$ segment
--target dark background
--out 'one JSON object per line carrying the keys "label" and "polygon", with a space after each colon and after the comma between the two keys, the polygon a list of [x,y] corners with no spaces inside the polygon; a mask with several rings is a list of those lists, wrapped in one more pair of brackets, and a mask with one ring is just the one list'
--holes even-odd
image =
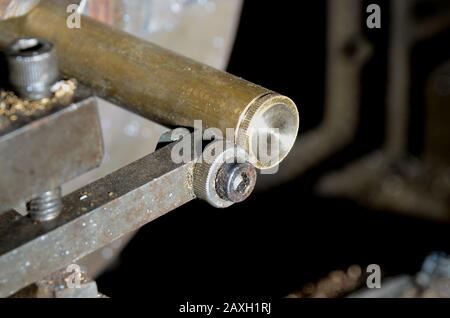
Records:
{"label": "dark background", "polygon": [[[344,269],[353,264],[380,264],[385,276],[418,272],[425,256],[436,250],[450,252],[449,226],[381,211],[372,211],[351,201],[321,198],[314,193],[313,188],[319,176],[332,169],[379,148],[384,139],[384,103],[386,90],[387,42],[389,35],[389,9],[386,1],[377,1],[382,7],[384,27],[380,30],[366,30],[365,36],[375,44],[375,54],[364,70],[361,80],[365,87],[361,100],[362,114],[358,136],[354,143],[292,182],[268,191],[255,193],[248,201],[225,210],[215,210],[205,203],[196,201],[178,209],[142,228],[123,253],[118,263],[97,281],[101,292],[114,298],[135,297],[144,291],[146,296],[178,295],[183,296],[206,295],[243,296],[253,295],[282,297],[310,282],[314,282],[336,269]],[[246,0],[241,23],[229,67],[230,72],[293,98],[299,107],[302,118],[301,133],[315,128],[323,117],[326,45],[326,1],[264,1]],[[411,118],[413,141],[411,151],[421,152],[423,131],[420,102]],[[420,66],[414,76],[418,83],[434,66],[417,62]],[[418,50],[415,58],[422,62],[435,53],[428,50]],[[449,57],[450,50],[441,51],[441,55]]]}

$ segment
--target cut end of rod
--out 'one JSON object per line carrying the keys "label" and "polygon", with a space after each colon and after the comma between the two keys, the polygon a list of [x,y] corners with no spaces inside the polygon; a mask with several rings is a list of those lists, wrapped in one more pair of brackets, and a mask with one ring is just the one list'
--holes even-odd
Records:
{"label": "cut end of rod", "polygon": [[298,134],[300,120],[298,111],[294,102],[287,97],[272,93],[259,97],[250,103],[246,110],[241,117],[237,132],[236,140],[238,144],[249,152],[250,160],[258,169],[265,170],[273,168],[286,158],[294,145]]}

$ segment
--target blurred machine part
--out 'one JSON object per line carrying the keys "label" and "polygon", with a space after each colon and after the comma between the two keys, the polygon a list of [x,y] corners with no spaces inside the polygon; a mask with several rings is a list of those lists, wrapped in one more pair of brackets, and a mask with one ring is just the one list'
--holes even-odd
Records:
{"label": "blurred machine part", "polygon": [[339,270],[333,271],[326,277],[315,283],[306,284],[302,289],[294,292],[287,296],[289,298],[334,298],[343,297],[356,290],[362,286],[364,278],[362,268],[358,265],[352,265],[346,271]]}
{"label": "blurred machine part", "polygon": [[91,1],[87,0],[83,8],[84,13],[99,21],[113,26],[174,51],[222,70],[227,66],[239,20],[242,0],[150,0],[143,3],[138,0],[107,0]]}
{"label": "blurred machine part", "polygon": [[345,271],[339,270],[331,272],[328,276],[315,283],[311,283],[306,285],[301,289],[290,294],[287,298],[340,298],[344,297],[353,298],[450,298],[450,257],[444,253],[440,253],[436,252],[429,255],[424,261],[421,269],[415,276],[405,275],[390,277],[384,277],[381,282],[381,288],[377,289],[370,289],[366,287],[367,274],[363,272],[362,267],[358,265],[352,265]]}
{"label": "blurred machine part", "polygon": [[360,290],[349,295],[349,297],[356,298],[450,298],[450,257],[443,253],[433,253],[424,260],[421,271],[414,276],[410,276],[406,275],[402,276],[383,279],[380,289],[373,289],[361,288]]}
{"label": "blurred machine part", "polygon": [[[371,208],[440,221],[450,221],[450,171],[449,150],[450,134],[448,128],[450,85],[448,78],[448,61],[450,53],[445,47],[450,29],[450,7],[448,1],[442,0],[421,1],[399,0],[387,2],[383,7],[384,28],[389,28],[388,45],[387,81],[385,103],[377,105],[365,105],[362,100],[363,92],[374,91],[374,87],[366,87],[363,80],[363,71],[374,56],[374,45],[368,36],[370,32],[365,28],[366,2],[358,0],[327,1],[328,22],[327,43],[327,65],[324,113],[322,123],[317,127],[304,133],[291,154],[275,178],[262,180],[261,187],[268,188],[299,177],[354,145],[362,128],[362,110],[371,106],[379,108],[368,113],[381,113],[385,120],[376,125],[385,131],[379,133],[375,128],[371,134],[379,134],[384,141],[381,147],[377,145],[355,162],[345,162],[323,174],[316,187],[317,192],[326,197],[344,197]],[[432,58],[428,54],[426,64],[421,56],[431,50],[437,53]]]}
{"label": "blurred machine part", "polygon": [[38,4],[39,0],[0,0],[0,20],[3,20],[16,17],[21,16],[27,13],[34,7]]}
{"label": "blurred machine part", "polygon": [[[420,93],[413,91],[411,79],[414,75],[414,67],[419,61],[413,61],[414,52],[421,43],[431,46],[433,39],[440,42],[450,30],[450,7],[443,1],[392,1],[390,21],[393,21],[389,49],[389,64],[387,102],[386,141],[384,147],[356,163],[346,166],[341,171],[333,172],[319,183],[318,189],[322,194],[345,196],[379,209],[390,210],[431,219],[450,221],[450,160],[432,161],[430,157],[442,156],[442,152],[448,152],[449,147],[430,148],[432,144],[449,142],[450,135],[441,129],[437,135],[437,129],[442,126],[441,121],[447,117],[448,109],[447,105],[450,88],[442,89],[442,79],[445,69],[441,70],[443,61],[436,54],[435,71],[429,72],[425,85],[417,89],[427,92],[424,99],[420,101]],[[411,148],[411,144],[418,141],[421,134],[425,136],[424,146],[414,146],[422,149],[418,152]],[[417,19],[413,12],[431,12],[426,18]],[[432,7],[428,10],[417,8],[423,5]],[[441,82],[439,93],[436,86],[437,82]],[[439,100],[441,106],[436,106]],[[439,115],[435,112],[439,108]],[[424,116],[420,117],[421,112]]]}

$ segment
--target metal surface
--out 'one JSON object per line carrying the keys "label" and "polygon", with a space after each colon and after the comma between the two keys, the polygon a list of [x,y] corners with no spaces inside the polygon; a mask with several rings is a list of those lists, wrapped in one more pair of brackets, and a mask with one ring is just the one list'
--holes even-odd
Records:
{"label": "metal surface", "polygon": [[36,224],[27,218],[18,217],[13,211],[0,215],[0,297],[6,297],[54,272],[95,251],[115,240],[195,198],[192,183],[194,161],[178,164],[172,163],[171,156],[174,143],[134,163],[63,198],[64,210],[58,219],[44,224]]}
{"label": "metal surface", "polygon": [[9,298],[89,298],[100,298],[101,296],[98,291],[96,282],[86,275],[77,264],[71,264],[70,266],[56,272],[33,284],[22,289]]}
{"label": "metal surface", "polygon": [[20,38],[11,43],[6,51],[10,83],[16,92],[20,97],[32,100],[38,100],[52,95],[51,88],[57,82],[59,74],[57,57],[55,47],[49,42],[43,39],[35,38]]}
{"label": "metal surface", "polygon": [[46,116],[32,120],[16,122],[14,127],[5,132],[0,132],[0,170],[2,174],[0,181],[0,212],[12,209],[40,195],[44,191],[57,188],[64,183],[75,178],[99,165],[103,155],[103,144],[95,98],[85,98],[80,96],[74,103],[66,107],[57,107]]}
{"label": "metal surface", "polygon": [[80,288],[68,288],[58,291],[55,292],[55,298],[66,298],[64,299],[71,298],[100,298],[96,282],[88,282],[81,285]]}
{"label": "metal surface", "polygon": [[[155,151],[159,136],[169,129],[154,122],[145,119],[139,116],[107,102],[101,99],[97,98],[104,142],[105,154],[102,162],[100,166],[70,182],[63,185],[63,193],[68,194],[109,174]],[[132,237],[134,233],[130,233],[116,241],[81,260],[79,264],[87,269],[89,276],[95,278],[120,255],[121,251],[125,248]]]}
{"label": "metal surface", "polygon": [[[212,127],[221,129],[234,128],[236,138],[242,146],[252,154],[253,150],[251,144],[261,131],[266,131],[271,128],[280,129],[281,135],[275,137],[283,141],[278,161],[262,162],[258,154],[253,155],[259,160],[255,163],[258,168],[267,168],[275,165],[285,157],[293,145],[297,135],[299,120],[298,113],[295,105],[289,98],[277,95],[266,89],[246,81],[196,62],[99,23],[86,17],[82,19],[83,27],[79,29],[70,29],[66,27],[67,14],[64,7],[60,6],[57,1],[46,0],[42,2],[25,17],[3,21],[0,30],[0,46],[23,34],[48,38],[56,44],[61,57],[61,69],[65,74],[75,77],[85,84],[94,88],[97,94],[146,117],[164,124],[179,126],[193,126],[194,120],[202,120],[205,128]],[[274,107],[278,114],[275,119],[271,114]],[[270,98],[264,98],[271,93]]]}

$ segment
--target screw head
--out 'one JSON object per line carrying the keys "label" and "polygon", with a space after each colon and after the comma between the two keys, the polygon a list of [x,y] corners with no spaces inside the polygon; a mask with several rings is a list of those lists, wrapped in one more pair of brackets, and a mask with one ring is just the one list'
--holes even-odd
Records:
{"label": "screw head", "polygon": [[255,186],[257,177],[256,169],[252,164],[248,163],[248,153],[242,148],[229,141],[217,140],[205,146],[203,157],[195,165],[193,182],[193,186],[195,194],[198,198],[206,201],[216,208],[226,208],[236,203],[244,201],[252,192]]}
{"label": "screw head", "polygon": [[216,186],[217,192],[222,199],[237,203],[244,201],[249,197],[255,188],[257,176],[256,170],[253,165],[246,163],[236,163],[232,164],[224,164],[222,168],[219,170],[216,181]]}
{"label": "screw head", "polygon": [[38,38],[19,38],[8,46],[6,53],[8,62],[10,83],[18,94],[23,98],[33,100],[37,100],[51,95],[51,88],[57,80],[59,76],[57,57],[54,45],[46,40]]}

